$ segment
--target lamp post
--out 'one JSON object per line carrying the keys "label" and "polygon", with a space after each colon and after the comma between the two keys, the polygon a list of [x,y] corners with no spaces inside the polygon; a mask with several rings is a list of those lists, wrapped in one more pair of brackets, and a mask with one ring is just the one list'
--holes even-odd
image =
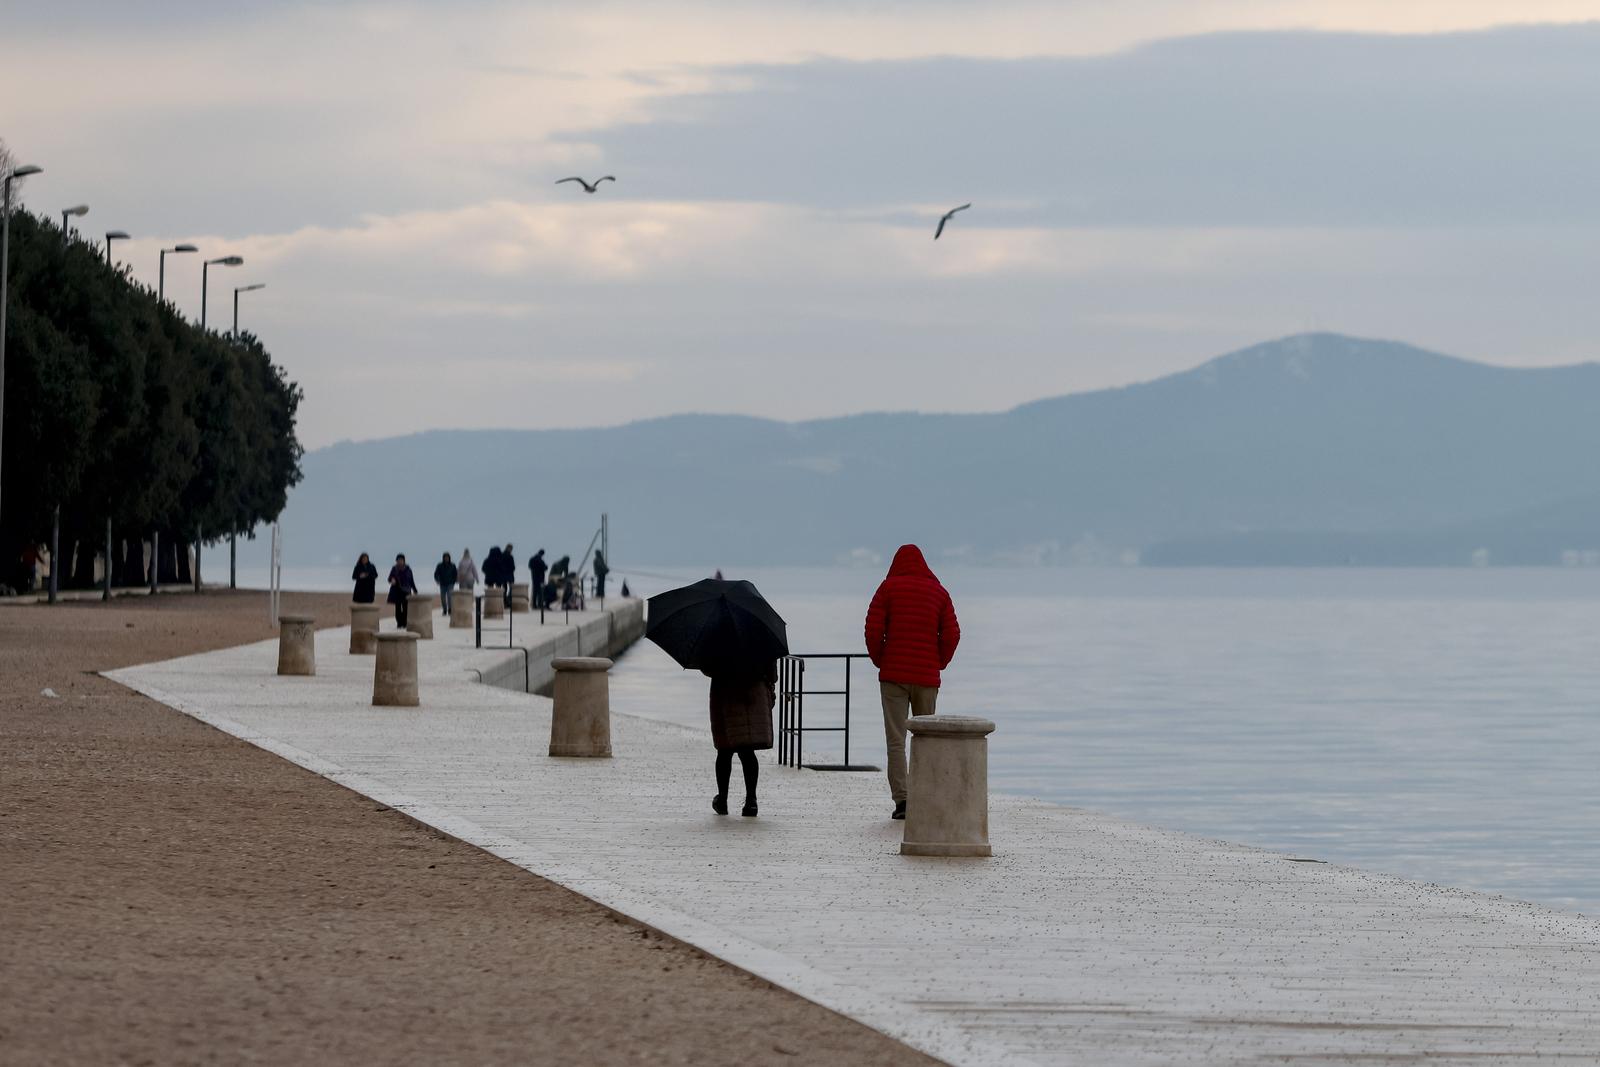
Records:
{"label": "lamp post", "polygon": [[238,318],[239,296],[240,292],[249,292],[266,288],[265,283],[255,283],[250,285],[233,288],[233,312],[232,337],[237,340],[238,332]]}
{"label": "lamp post", "polygon": [[111,245],[114,240],[123,239],[129,239],[130,235],[126,232],[121,230],[114,230],[106,233],[105,237],[106,243],[106,261],[108,266],[112,266],[111,251]]}
{"label": "lamp post", "polygon": [[63,238],[64,244],[70,243],[70,217],[81,217],[87,214],[89,210],[88,205],[79,205],[62,210],[63,226]]}
{"label": "lamp post", "polygon": [[[5,368],[5,353],[8,298],[9,219],[11,212],[12,183],[14,179],[41,173],[41,168],[30,164],[16,168],[5,174],[3,180],[3,205],[0,210],[0,245],[0,444],[3,444]],[[52,570],[55,561],[52,557]]]}
{"label": "lamp post", "polygon": [[[250,285],[233,288],[233,317],[231,337],[236,341],[238,336],[238,318],[239,296],[241,292],[255,291],[265,288],[265,283],[255,283]],[[230,589],[236,589],[236,531],[230,531]]]}
{"label": "lamp post", "polygon": [[184,243],[177,245],[170,249],[162,248],[160,254],[158,280],[158,301],[164,301],[164,260],[166,255],[170,253],[189,253],[198,252],[198,248],[194,244]]}
{"label": "lamp post", "polygon": [[207,318],[207,294],[209,266],[214,264],[232,267],[244,264],[243,258],[237,254],[204,261],[203,266],[201,327],[205,330]]}

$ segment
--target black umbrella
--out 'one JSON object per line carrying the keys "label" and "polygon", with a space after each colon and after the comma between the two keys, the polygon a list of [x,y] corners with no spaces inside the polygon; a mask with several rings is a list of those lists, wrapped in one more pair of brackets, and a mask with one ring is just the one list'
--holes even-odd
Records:
{"label": "black umbrella", "polygon": [[788,653],[785,622],[749,581],[731,581],[712,578],[650,597],[646,635],[685,668],[704,670],[761,665]]}

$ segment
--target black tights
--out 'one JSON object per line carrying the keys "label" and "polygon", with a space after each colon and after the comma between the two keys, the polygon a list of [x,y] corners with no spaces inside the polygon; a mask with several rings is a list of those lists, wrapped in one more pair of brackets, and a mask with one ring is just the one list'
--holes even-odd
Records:
{"label": "black tights", "polygon": [[731,776],[733,754],[738,753],[742,766],[747,798],[753,800],[756,796],[759,765],[754,749],[748,748],[738,749],[718,749],[715,766],[718,792],[718,796],[726,798]]}

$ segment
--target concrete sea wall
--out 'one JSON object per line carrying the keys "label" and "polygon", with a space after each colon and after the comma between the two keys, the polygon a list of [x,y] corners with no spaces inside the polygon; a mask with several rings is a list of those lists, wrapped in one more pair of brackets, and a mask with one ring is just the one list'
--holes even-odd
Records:
{"label": "concrete sea wall", "polygon": [[570,613],[548,612],[542,626],[537,612],[510,616],[509,648],[504,619],[485,621],[484,647],[471,654],[466,669],[475,681],[498,688],[547,695],[555,679],[551,663],[557,657],[578,656],[616,657],[644,636],[645,625],[644,603],[643,599],[608,599],[603,608]]}

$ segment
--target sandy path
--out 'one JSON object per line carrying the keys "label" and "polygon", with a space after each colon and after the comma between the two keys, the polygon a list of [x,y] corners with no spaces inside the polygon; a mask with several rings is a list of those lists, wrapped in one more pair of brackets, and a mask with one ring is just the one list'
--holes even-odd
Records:
{"label": "sandy path", "polygon": [[[20,1063],[374,1062],[415,1063],[928,1064],[934,1062],[866,1028],[661,936],[460,842],[440,837],[367,800],[96,676],[92,672],[270,637],[262,594],[210,593],[84,604],[0,607],[0,991],[0,1061]],[[284,610],[313,610],[324,625],[348,621],[343,595],[284,595]]]}

